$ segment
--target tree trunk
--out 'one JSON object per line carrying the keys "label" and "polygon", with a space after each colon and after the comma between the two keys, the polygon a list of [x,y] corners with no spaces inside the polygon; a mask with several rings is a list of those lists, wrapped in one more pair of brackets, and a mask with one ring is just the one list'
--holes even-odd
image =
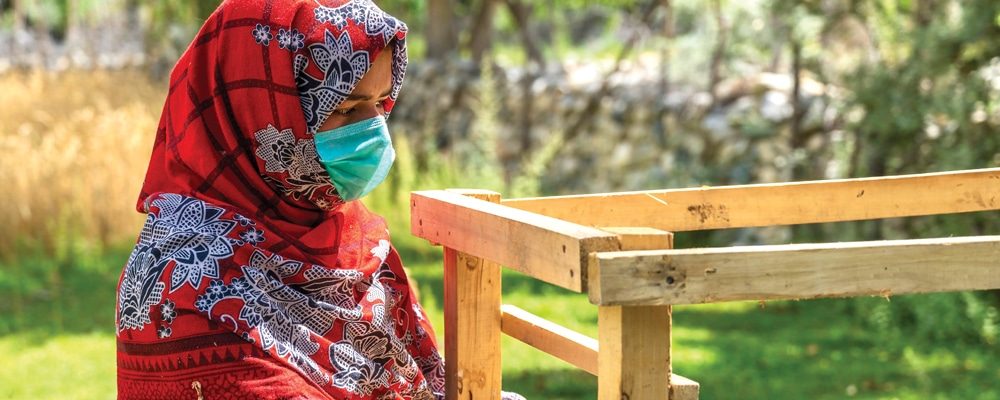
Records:
{"label": "tree trunk", "polygon": [[772,37],[771,44],[772,56],[767,71],[775,74],[779,69],[784,51],[783,40],[786,36],[789,28],[775,6],[770,7],[769,17],[771,28],[771,33]]}
{"label": "tree trunk", "polygon": [[[575,114],[575,120],[567,129],[563,134],[563,139],[568,142],[577,136],[592,123],[594,116],[598,110],[600,105],[600,101],[607,96],[610,90],[611,78],[621,70],[625,58],[629,55],[640,39],[640,35],[637,30],[632,35],[624,44],[617,55],[612,69],[606,73],[602,80],[602,84],[596,93],[589,97],[583,109],[579,112]],[[648,2],[640,11],[642,15],[639,15],[640,23],[646,26],[650,24],[654,10],[659,3],[659,0],[653,0]]]}
{"label": "tree trunk", "polygon": [[427,45],[426,50],[426,55],[429,60],[444,60],[451,57],[455,49],[457,41],[456,34],[453,29],[455,19],[454,10],[454,0],[429,0],[427,3],[428,14],[426,34]]}
{"label": "tree trunk", "polygon": [[709,92],[712,94],[713,104],[718,101],[717,85],[721,80],[721,66],[725,56],[725,51],[727,44],[728,28],[723,15],[721,0],[713,0],[712,5],[713,13],[718,30],[716,42],[712,53],[709,74]]}
{"label": "tree trunk", "polygon": [[660,5],[663,14],[662,29],[663,41],[660,56],[660,72],[658,101],[655,105],[655,109],[657,114],[656,121],[653,128],[657,143],[661,149],[666,148],[667,144],[667,140],[670,109],[667,100],[670,93],[670,69],[672,61],[671,52],[674,39],[673,10],[671,0],[660,0]]}
{"label": "tree trunk", "polygon": [[[790,123],[790,146],[793,152],[804,147],[808,139],[807,135],[802,129],[802,121],[804,117],[804,111],[800,100],[801,94],[802,45],[801,41],[793,37],[790,41],[792,53],[792,72],[793,84],[790,99],[792,107],[792,115]],[[810,160],[796,160],[792,168],[792,180],[799,180],[806,179],[808,174],[806,167]]]}
{"label": "tree trunk", "polygon": [[662,31],[664,42],[661,50],[660,75],[660,86],[661,96],[665,96],[669,93],[670,85],[669,73],[671,60],[671,47],[673,43],[674,36],[673,15],[673,10],[671,0],[661,0],[661,5],[664,17]]}
{"label": "tree trunk", "polygon": [[480,0],[479,7],[475,15],[471,33],[467,45],[474,65],[480,66],[484,55],[492,47],[493,31],[494,25],[493,23],[497,0]]}
{"label": "tree trunk", "polygon": [[528,72],[523,75],[521,79],[522,90],[521,113],[521,119],[519,124],[521,148],[521,155],[529,154],[531,147],[532,116],[534,109],[534,95],[532,91],[532,87],[536,76],[532,73]]}
{"label": "tree trunk", "polygon": [[506,0],[509,9],[514,20],[519,27],[518,31],[529,61],[536,63],[539,66],[544,66],[545,62],[543,54],[538,45],[539,41],[539,37],[532,27],[530,21],[530,16],[532,13],[532,6],[519,0]]}

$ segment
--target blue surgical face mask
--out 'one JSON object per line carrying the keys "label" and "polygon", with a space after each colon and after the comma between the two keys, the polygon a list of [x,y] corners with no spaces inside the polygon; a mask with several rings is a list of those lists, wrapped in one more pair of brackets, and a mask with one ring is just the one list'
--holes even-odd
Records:
{"label": "blue surgical face mask", "polygon": [[368,194],[385,179],[395,158],[395,154],[384,117],[379,116],[326,131],[317,132],[314,137],[317,151],[320,161],[328,173],[341,198],[345,201],[356,200]]}

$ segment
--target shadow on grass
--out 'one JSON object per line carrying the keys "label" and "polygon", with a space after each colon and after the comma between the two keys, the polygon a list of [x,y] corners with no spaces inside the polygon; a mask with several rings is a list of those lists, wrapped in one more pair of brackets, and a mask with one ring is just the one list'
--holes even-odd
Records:
{"label": "shadow on grass", "polygon": [[565,399],[569,400],[592,399],[597,399],[597,381],[595,377],[585,372],[572,370],[549,370],[545,371],[524,371],[516,373],[504,373],[503,378],[504,390],[514,391],[531,400],[552,399],[550,400]]}

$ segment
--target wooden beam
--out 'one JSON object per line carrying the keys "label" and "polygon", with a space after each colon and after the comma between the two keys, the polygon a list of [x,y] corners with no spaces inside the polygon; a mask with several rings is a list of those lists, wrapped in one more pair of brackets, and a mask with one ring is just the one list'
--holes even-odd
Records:
{"label": "wooden beam", "polygon": [[698,400],[700,392],[700,384],[697,382],[680,375],[671,374],[670,395],[669,400]]}
{"label": "wooden beam", "polygon": [[653,228],[645,227],[601,227],[600,229],[617,235],[622,250],[645,250],[668,249],[673,248],[673,234],[668,232]]}
{"label": "wooden beam", "polygon": [[[671,319],[672,311],[671,306],[640,306],[636,307],[598,306],[599,350],[598,399],[629,399],[672,399]],[[604,228],[618,233],[624,250],[635,250],[657,248],[673,248],[673,235],[667,232],[647,229]],[[589,287],[589,292],[601,291],[599,280]],[[601,253],[593,253],[593,257]]]}
{"label": "wooden beam", "polygon": [[[504,333],[531,346],[563,360],[583,370],[596,376],[598,372],[598,344],[597,340],[571,330],[532,314],[515,306],[506,304],[501,307],[502,321],[501,325]],[[699,384],[691,379],[674,374],[671,377],[671,399],[690,400],[697,400],[699,392]]]}
{"label": "wooden beam", "polygon": [[585,265],[590,252],[620,250],[616,235],[596,229],[476,199],[447,191],[421,191],[411,193],[411,228],[414,235],[456,250],[481,257],[501,264],[547,282],[578,292],[585,290]]}
{"label": "wooden beam", "polygon": [[[639,228],[633,227],[602,227],[603,230],[617,234],[623,251],[672,249],[674,237],[673,233],[646,227]],[[587,265],[588,274],[587,279],[587,292],[593,304],[601,304],[594,300],[602,293],[600,277],[595,273],[600,270],[589,266],[595,266],[599,265],[596,256],[600,253],[594,252],[589,255]]]}
{"label": "wooden beam", "polygon": [[604,305],[648,305],[689,304],[744,300],[798,299],[829,297],[841,297],[990,289],[1000,288],[1000,236],[977,236],[930,239],[716,248],[598,253],[591,258],[592,263],[588,268],[592,284],[589,297],[593,303]]}
{"label": "wooden beam", "polygon": [[594,375],[598,374],[598,342],[594,339],[534,315],[515,306],[506,304],[501,307],[501,328],[504,333],[531,346],[571,364]]}
{"label": "wooden beam", "polygon": [[[445,364],[446,372],[446,396],[448,400],[465,399],[500,399],[502,371],[500,334],[501,268],[498,264],[449,248],[445,246],[444,263]],[[498,202],[500,197],[497,192],[469,192],[485,201]]]}
{"label": "wooden beam", "polygon": [[502,201],[504,205],[588,226],[646,226],[673,232],[697,230],[832,222],[996,210],[1000,209],[1000,168],[913,175],[787,183],[745,185],[537,198],[509,199]]}

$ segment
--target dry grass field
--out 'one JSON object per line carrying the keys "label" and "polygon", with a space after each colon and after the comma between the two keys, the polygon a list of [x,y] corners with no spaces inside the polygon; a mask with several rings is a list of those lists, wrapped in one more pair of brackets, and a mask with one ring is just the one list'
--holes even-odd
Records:
{"label": "dry grass field", "polygon": [[75,72],[56,75],[44,73],[7,74],[0,76],[0,173],[0,227],[0,255],[8,260],[26,251],[41,251],[51,255],[73,250],[64,246],[102,247],[134,236],[142,217],[134,211],[134,204],[145,170],[164,92],[163,88],[138,73]]}

